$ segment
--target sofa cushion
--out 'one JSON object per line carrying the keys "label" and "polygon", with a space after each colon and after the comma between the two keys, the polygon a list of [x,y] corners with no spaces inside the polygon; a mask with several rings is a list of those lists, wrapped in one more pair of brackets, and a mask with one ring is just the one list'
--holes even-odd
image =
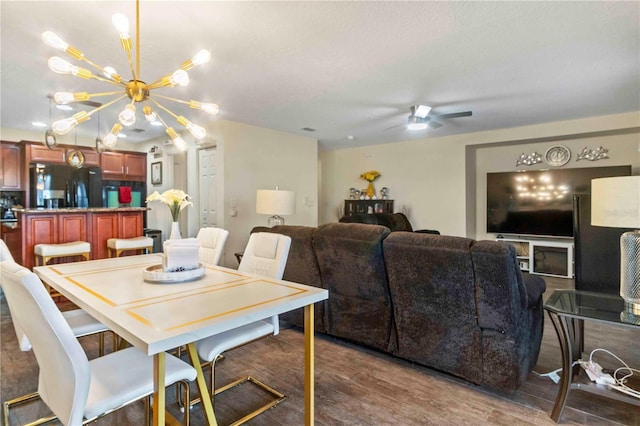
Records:
{"label": "sofa cushion", "polygon": [[480,330],[477,325],[474,301],[473,269],[469,250],[474,240],[465,238],[419,233],[396,232],[389,235],[384,242],[384,257],[393,304],[398,343],[394,355],[459,376],[475,383],[481,383],[480,350]]}
{"label": "sofa cushion", "polygon": [[329,291],[326,316],[328,334],[356,341],[362,344],[385,350],[396,340],[392,335],[392,310],[382,250],[382,240],[391,232],[385,226],[339,223],[329,223],[318,227],[313,236],[313,243],[323,284]]}
{"label": "sofa cushion", "polygon": [[478,323],[482,329],[483,343],[482,357],[483,363],[483,382],[490,386],[503,389],[515,390],[525,381],[528,374],[536,363],[539,351],[542,334],[542,293],[545,289],[544,281],[538,277],[530,277],[527,285],[519,268],[514,247],[504,242],[488,241],[476,241],[470,250],[474,266]]}

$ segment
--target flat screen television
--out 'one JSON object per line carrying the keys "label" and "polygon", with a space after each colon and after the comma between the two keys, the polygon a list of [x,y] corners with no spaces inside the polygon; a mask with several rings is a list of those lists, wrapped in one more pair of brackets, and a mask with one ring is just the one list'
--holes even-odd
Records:
{"label": "flat screen television", "polygon": [[574,168],[509,172],[487,173],[487,233],[556,237],[573,237],[572,208],[572,194],[591,194],[591,180],[595,178],[631,175],[631,165],[621,166]]}

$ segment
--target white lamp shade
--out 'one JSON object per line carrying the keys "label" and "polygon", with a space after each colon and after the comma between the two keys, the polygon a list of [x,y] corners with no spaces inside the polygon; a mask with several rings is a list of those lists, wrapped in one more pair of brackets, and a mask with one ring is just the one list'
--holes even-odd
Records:
{"label": "white lamp shade", "polygon": [[597,226],[627,228],[640,229],[640,176],[624,176],[622,177],[616,177],[593,179],[591,182],[591,224]]}
{"label": "white lamp shade", "polygon": [[293,191],[277,190],[257,190],[256,209],[256,213],[260,214],[279,215],[291,215],[295,213],[295,194]]}

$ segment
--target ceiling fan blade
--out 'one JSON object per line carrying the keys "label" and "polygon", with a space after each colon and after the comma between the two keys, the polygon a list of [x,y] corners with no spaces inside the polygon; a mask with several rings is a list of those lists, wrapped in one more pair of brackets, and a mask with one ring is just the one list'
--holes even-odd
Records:
{"label": "ceiling fan blade", "polygon": [[79,104],[92,107],[95,108],[99,107],[103,104],[102,103],[94,101],[88,100],[84,100],[86,101],[78,101],[77,104]]}
{"label": "ceiling fan blade", "polygon": [[395,128],[401,126],[406,125],[406,123],[402,123],[383,129],[383,131],[387,131]]}
{"label": "ceiling fan blade", "polygon": [[436,129],[442,126],[443,125],[439,123],[432,120],[430,120],[428,124],[428,127],[431,129]]}
{"label": "ceiling fan blade", "polygon": [[463,111],[465,112],[449,113],[445,114],[433,115],[431,116],[432,118],[445,119],[463,117],[472,116],[472,111]]}

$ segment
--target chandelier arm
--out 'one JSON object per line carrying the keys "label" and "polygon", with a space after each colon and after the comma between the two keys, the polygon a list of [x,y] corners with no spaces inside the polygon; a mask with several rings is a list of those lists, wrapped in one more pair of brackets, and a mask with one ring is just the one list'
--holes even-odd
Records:
{"label": "chandelier arm", "polygon": [[[103,74],[106,73],[105,69],[99,65],[90,60],[84,56],[82,56],[81,60],[85,61]],[[105,79],[107,80],[100,80],[102,81],[113,82],[124,87],[126,86],[122,82],[118,80]]]}
{"label": "chandelier arm", "polygon": [[158,97],[164,99],[170,100],[176,102],[188,105],[189,103],[189,101],[187,101],[171,97],[163,95],[157,94],[158,93],[154,94],[154,97]]}
{"label": "chandelier arm", "polygon": [[[149,96],[148,100],[153,103],[161,109],[166,112],[172,116],[177,120],[178,119],[178,115],[177,115],[166,108],[150,97]],[[165,125],[166,127],[166,124]]]}
{"label": "chandelier arm", "polygon": [[96,80],[121,87],[126,87],[126,85],[124,83],[120,82],[118,82],[108,79],[98,76],[92,73],[91,74],[89,78],[96,79]]}
{"label": "chandelier arm", "polygon": [[150,84],[147,85],[147,88],[150,90],[163,87],[171,87],[171,85],[168,80],[170,74],[168,74],[155,81]]}
{"label": "chandelier arm", "polygon": [[141,76],[140,69],[140,35],[139,12],[139,0],[136,0],[136,73],[134,73],[134,80],[136,75]]}
{"label": "chandelier arm", "polygon": [[127,54],[128,61],[132,74],[133,80],[137,80],[136,73],[134,67],[130,50],[126,50]]}
{"label": "chandelier arm", "polygon": [[[213,115],[217,114],[217,110],[218,106],[216,104],[197,101],[192,99],[188,101],[183,100],[163,95],[157,94],[157,93],[153,95],[155,97],[170,100],[179,103],[187,105],[191,108],[194,109],[204,110],[209,113]],[[215,112],[208,111],[205,106],[215,107]]]}
{"label": "chandelier arm", "polygon": [[[165,128],[166,129],[170,128],[169,127],[162,117],[161,118],[160,114],[156,114],[158,121],[160,121]],[[150,99],[148,99],[144,102],[146,102],[150,101]]]}
{"label": "chandelier arm", "polygon": [[106,103],[86,113],[90,116],[96,112],[97,112],[107,107],[112,105],[117,102],[125,98],[127,98],[127,95],[125,94]]}

